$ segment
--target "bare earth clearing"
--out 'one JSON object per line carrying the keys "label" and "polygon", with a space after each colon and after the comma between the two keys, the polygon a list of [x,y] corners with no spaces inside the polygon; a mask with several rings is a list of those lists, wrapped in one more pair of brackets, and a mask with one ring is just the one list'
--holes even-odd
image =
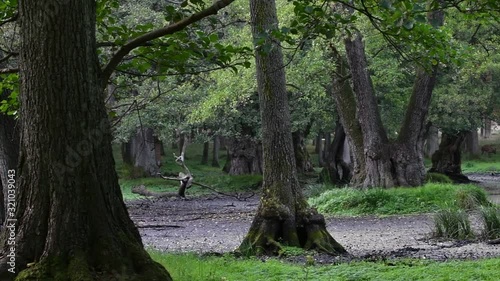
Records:
{"label": "bare earth clearing", "polygon": [[[163,251],[174,252],[219,253],[232,251],[239,246],[252,221],[259,199],[257,195],[245,201],[239,201],[233,198],[213,195],[183,200],[178,199],[162,200],[138,200],[127,203],[131,217],[139,227],[145,246]],[[382,218],[372,217],[341,218],[333,217],[327,219],[328,229],[334,238],[345,247],[352,256],[347,259],[372,259],[402,257],[422,258],[438,260],[455,259],[473,259],[491,257],[500,257],[500,245],[491,245],[481,241],[462,241],[458,242],[438,241],[429,238],[433,225],[432,213],[424,215],[396,216]],[[483,186],[493,195],[491,199],[498,203],[500,188],[500,175],[472,175],[472,179],[481,181]],[[317,262],[333,262],[332,258],[319,254],[316,258]],[[472,215],[474,229],[479,233],[478,218]]]}

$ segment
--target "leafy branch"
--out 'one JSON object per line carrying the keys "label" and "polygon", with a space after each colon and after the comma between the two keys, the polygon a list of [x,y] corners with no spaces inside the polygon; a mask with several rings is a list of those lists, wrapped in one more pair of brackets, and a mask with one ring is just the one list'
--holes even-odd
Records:
{"label": "leafy branch", "polygon": [[109,79],[111,75],[126,55],[127,55],[134,49],[141,46],[145,43],[161,37],[175,33],[198,21],[211,15],[215,15],[220,10],[232,3],[235,0],[219,0],[209,7],[188,17],[182,19],[174,23],[159,29],[148,32],[133,39],[124,45],[116,52],[102,71],[103,79],[103,85],[107,85]]}

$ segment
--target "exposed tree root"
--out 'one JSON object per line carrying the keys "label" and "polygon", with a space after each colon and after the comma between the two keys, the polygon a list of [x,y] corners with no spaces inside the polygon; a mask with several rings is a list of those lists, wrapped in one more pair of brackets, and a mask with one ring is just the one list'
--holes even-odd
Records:
{"label": "exposed tree root", "polygon": [[345,254],[348,252],[327,232],[324,217],[311,208],[309,214],[298,215],[300,219],[271,217],[266,218],[260,214],[257,215],[247,235],[238,249],[238,252],[244,255],[278,255],[283,246],[290,246],[303,248],[307,250],[315,250],[332,255],[338,255]]}

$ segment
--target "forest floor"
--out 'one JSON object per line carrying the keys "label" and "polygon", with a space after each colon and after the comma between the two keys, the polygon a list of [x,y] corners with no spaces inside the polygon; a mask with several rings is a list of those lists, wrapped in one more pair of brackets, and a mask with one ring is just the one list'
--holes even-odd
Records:
{"label": "forest floor", "polygon": [[[209,195],[185,200],[177,199],[143,199],[126,202],[133,220],[139,228],[145,247],[170,252],[193,252],[204,254],[230,252],[237,248],[247,232],[250,226],[259,202],[259,196],[255,195],[245,201],[239,201],[232,197]],[[395,258],[417,258],[437,260],[460,259],[472,259],[492,257],[500,257],[500,245],[492,245],[480,240],[456,241],[440,241],[431,238],[433,219],[433,214],[380,217],[327,217],[327,228],[334,238],[350,253],[350,257],[334,258],[324,255],[317,255],[315,258],[317,263],[330,263],[340,259],[360,259],[367,260]],[[473,174],[469,177],[480,182],[491,195],[492,202],[500,203],[500,175]],[[479,223],[477,215],[471,214],[472,227],[479,233]],[[304,259],[299,256],[290,259]]]}

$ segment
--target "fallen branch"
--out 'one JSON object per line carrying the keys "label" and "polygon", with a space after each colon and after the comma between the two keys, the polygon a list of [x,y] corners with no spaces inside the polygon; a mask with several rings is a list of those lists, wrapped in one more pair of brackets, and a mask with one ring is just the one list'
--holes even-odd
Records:
{"label": "fallen branch", "polygon": [[500,238],[498,238],[496,239],[487,241],[486,243],[492,245],[500,244]]}
{"label": "fallen branch", "polygon": [[[252,192],[250,194],[243,197],[242,194],[237,193],[236,195],[232,194],[221,192],[207,185],[191,181],[191,185],[196,185],[201,187],[206,188],[217,194],[219,194],[225,196],[232,197],[240,201],[245,201],[250,198],[254,196],[255,194],[256,193]],[[166,180],[170,180],[181,181],[181,189],[182,187],[182,180],[186,178],[175,177],[177,178],[171,177],[167,177],[160,174],[162,173],[158,173],[158,175],[162,178]]]}

